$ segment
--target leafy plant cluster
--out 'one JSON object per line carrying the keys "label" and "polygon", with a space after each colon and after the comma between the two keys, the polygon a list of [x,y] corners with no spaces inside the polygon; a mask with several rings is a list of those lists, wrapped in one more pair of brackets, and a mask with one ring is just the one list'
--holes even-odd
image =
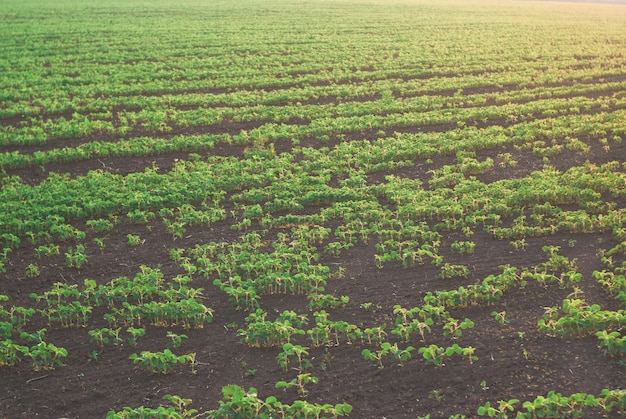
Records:
{"label": "leafy plant cluster", "polygon": [[138,417],[147,418],[177,417],[184,418],[237,418],[241,419],[252,418],[292,418],[296,417],[309,418],[335,418],[348,415],[352,410],[352,406],[344,403],[334,405],[310,403],[305,400],[296,400],[290,404],[281,402],[274,396],[270,396],[264,399],[259,398],[257,390],[253,387],[246,390],[234,384],[222,387],[223,398],[217,409],[200,413],[195,409],[190,408],[191,400],[169,395],[164,396],[165,401],[169,401],[173,406],[160,406],[156,408],[141,407],[137,408],[126,407],[121,411],[117,412],[111,411],[107,413],[107,419],[126,419]]}
{"label": "leafy plant cluster", "polygon": [[[46,328],[33,333],[27,331],[33,315],[39,314],[47,320],[49,328],[56,323],[65,328],[85,328],[91,324],[90,315],[95,307],[106,305],[109,311],[104,314],[104,319],[110,324],[110,328],[89,329],[90,341],[101,347],[112,341],[116,345],[120,344],[124,339],[119,335],[124,325],[128,334],[127,341],[133,346],[137,344],[137,339],[145,334],[145,324],[161,327],[178,326],[189,328],[200,328],[212,320],[213,311],[197,299],[203,290],[188,287],[189,277],[178,277],[167,284],[160,270],[142,266],[141,271],[131,280],[125,277],[117,278],[105,285],[97,285],[95,281],[87,279],[81,288],[76,284],[54,283],[48,292],[30,295],[43,308],[29,308],[14,306],[7,310],[0,305],[0,336],[3,340],[0,352],[1,365],[14,365],[24,356],[30,356],[33,369],[47,369],[62,365],[62,358],[67,357],[67,350],[56,346],[44,340]],[[20,344],[16,338],[35,341],[36,345],[30,347]],[[165,359],[161,367],[150,367],[154,370],[162,369],[167,372],[169,360]],[[184,362],[188,357],[178,358],[178,362]],[[6,295],[0,301],[9,301]]]}
{"label": "leafy plant cluster", "polygon": [[[585,416],[585,411],[599,409],[603,414],[614,413],[620,415],[625,413],[626,396],[623,390],[613,390],[603,389],[599,396],[585,393],[576,393],[566,397],[560,393],[552,391],[548,392],[546,396],[539,396],[532,400],[522,402],[516,399],[505,401],[499,401],[497,407],[489,402],[478,408],[477,415],[498,418],[506,418],[514,414],[516,418],[536,418],[540,417],[561,418],[580,418]],[[514,408],[518,403],[522,403],[521,409]]]}

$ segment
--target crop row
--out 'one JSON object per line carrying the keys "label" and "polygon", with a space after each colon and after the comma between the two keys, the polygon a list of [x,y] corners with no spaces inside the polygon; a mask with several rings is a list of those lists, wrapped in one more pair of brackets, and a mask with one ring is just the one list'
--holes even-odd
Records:
{"label": "crop row", "polygon": [[[621,143],[624,132],[621,122],[623,111],[616,111],[610,114],[592,115],[577,115],[513,124],[507,127],[493,126],[459,129],[452,131],[417,134],[397,132],[395,137],[381,137],[375,140],[373,146],[369,140],[356,141],[341,144],[336,151],[350,150],[356,147],[364,148],[357,157],[359,161],[355,163],[369,171],[392,169],[395,161],[400,160],[403,165],[411,165],[412,160],[454,153],[460,150],[478,150],[485,147],[490,148],[500,145],[514,144],[518,149],[531,151],[536,155],[548,158],[558,154],[567,149],[585,153],[590,146],[578,138],[596,137],[608,152],[611,148],[608,138]],[[42,167],[54,163],[68,163],[92,158],[166,153],[178,151],[197,151],[211,149],[219,142],[259,145],[268,140],[283,140],[289,138],[293,141],[316,134],[325,136],[343,122],[338,120],[326,128],[311,126],[270,125],[232,136],[226,134],[220,135],[176,136],[166,140],[142,137],[116,142],[95,141],[73,148],[55,149],[30,155],[17,152],[0,154],[0,165],[6,169],[36,165]],[[387,118],[375,126],[381,129],[392,123],[403,124],[396,118]],[[375,127],[362,120],[357,127],[345,128],[347,132]],[[293,152],[308,158],[314,150],[294,148]],[[267,157],[276,157],[271,148],[262,152]],[[382,146],[390,150],[382,154],[378,149]],[[446,140],[446,147],[442,148],[437,144]]]}
{"label": "crop row", "polygon": [[[87,115],[76,112],[68,119],[61,117],[53,119],[33,118],[21,127],[9,126],[0,127],[0,144],[32,145],[50,143],[54,140],[78,138],[93,135],[103,137],[112,135],[122,137],[140,128],[150,133],[166,133],[190,127],[209,127],[221,124],[254,123],[280,127],[275,131],[304,128],[296,121],[309,122],[310,133],[296,131],[291,134],[300,137],[325,135],[317,132],[333,118],[342,119],[344,125],[354,125],[351,121],[375,116],[374,120],[368,120],[371,129],[388,125],[387,119],[411,118],[411,126],[457,123],[471,124],[471,121],[482,121],[502,119],[512,122],[559,115],[590,112],[594,109],[602,109],[605,113],[624,108],[623,98],[610,90],[621,88],[622,83],[603,84],[603,89],[611,88],[604,96],[585,98],[585,94],[596,96],[595,88],[587,93],[578,86],[576,96],[571,98],[567,89],[565,95],[550,91],[538,97],[525,90],[497,94],[461,95],[440,98],[427,96],[410,97],[394,99],[389,92],[383,92],[382,99],[370,101],[345,102],[334,104],[259,105],[235,108],[231,107],[217,107],[190,109],[176,109],[169,106],[148,110],[142,105],[139,111],[123,110],[94,113]],[[402,128],[408,122],[402,122],[395,124]],[[498,106],[489,106],[490,101],[496,101]],[[345,127],[332,132],[345,132]],[[460,114],[452,117],[452,110]]]}
{"label": "crop row", "polygon": [[[17,101],[0,113],[5,118],[11,118],[5,127],[30,127],[32,131],[38,127],[51,129],[56,127],[44,125],[59,115],[64,115],[66,119],[75,119],[74,124],[78,127],[81,122],[90,121],[94,130],[100,122],[100,129],[111,128],[105,121],[112,119],[114,113],[124,110],[121,117],[130,110],[163,111],[175,115],[182,110],[204,109],[207,115],[210,109],[214,109],[213,114],[221,115],[223,119],[244,120],[245,110],[236,110],[241,107],[249,107],[248,113],[252,113],[255,108],[261,109],[300,103],[313,105],[318,100],[327,102],[332,100],[344,102],[349,106],[351,100],[368,101],[372,98],[394,95],[398,99],[407,99],[419,97],[432,109],[483,104],[492,101],[499,103],[534,100],[549,97],[568,97],[603,93],[608,95],[619,90],[623,82],[619,76],[608,74],[592,76],[580,76],[583,80],[570,86],[568,79],[554,83],[531,85],[517,85],[509,79],[501,81],[492,72],[481,75],[436,79],[404,79],[392,78],[358,83],[322,85],[314,84],[268,91],[260,90],[240,90],[233,92],[166,94],[155,96],[128,96],[104,98],[73,103],[43,102],[43,98],[35,103],[28,101],[29,108]],[[131,119],[138,112],[128,112]],[[293,112],[285,110],[283,116]],[[57,124],[63,120],[56,118]]]}
{"label": "crop row", "polygon": [[[47,112],[61,112],[71,109],[66,107],[69,98],[83,99],[127,95],[207,91],[221,91],[236,88],[263,90],[292,88],[297,86],[376,82],[387,79],[433,81],[436,89],[458,87],[458,74],[469,78],[460,84],[469,87],[481,86],[484,82],[471,84],[473,76],[495,79],[495,85],[515,84],[522,86],[546,83],[561,83],[579,79],[588,79],[622,74],[622,64],[618,55],[605,54],[596,65],[581,65],[575,57],[562,56],[547,69],[544,61],[522,61],[514,64],[504,57],[498,57],[490,62],[488,68],[480,61],[465,60],[457,65],[441,64],[434,68],[425,68],[423,64],[414,62],[419,57],[406,53],[402,55],[403,69],[388,65],[388,61],[381,58],[361,64],[362,57],[355,56],[355,61],[348,68],[342,63],[335,66],[318,62],[332,62],[336,54],[331,49],[323,48],[312,54],[302,51],[292,59],[299,60],[294,64],[285,63],[277,56],[267,57],[268,64],[255,63],[253,58],[230,54],[230,62],[211,64],[207,58],[182,61],[184,69],[168,69],[166,65],[155,63],[121,63],[93,64],[83,63],[79,74],[74,70],[65,70],[63,63],[44,61],[49,69],[42,68],[39,74],[7,69],[6,89],[3,94],[7,101],[17,102],[27,115],[38,114],[44,104]],[[62,87],[69,96],[61,96],[50,102],[45,100],[45,91]],[[17,86],[28,81],[31,87],[28,92],[19,90]],[[223,69],[234,64],[233,73],[225,77]],[[29,95],[37,100],[27,105]],[[247,64],[236,65],[237,60]],[[175,84],[170,83],[172,79],[178,80]]]}
{"label": "crop row", "polygon": [[[82,240],[85,233],[68,224],[67,220],[90,217],[92,225],[103,215],[112,210],[126,214],[129,220],[154,218],[156,214],[150,209],[165,206],[159,213],[168,229],[175,236],[183,235],[186,226],[209,225],[228,216],[222,206],[225,192],[247,188],[231,197],[237,209],[229,215],[239,220],[232,228],[247,229],[255,222],[267,227],[287,222],[288,218],[274,217],[275,212],[299,210],[309,205],[322,206],[317,214],[307,216],[311,222],[322,223],[342,213],[345,224],[337,228],[335,234],[347,243],[329,245],[329,251],[342,249],[359,236],[365,242],[370,233],[381,232],[380,250],[385,252],[385,245],[402,257],[404,245],[400,245],[404,234],[385,236],[385,226],[368,219],[367,215],[350,218],[348,214],[357,214],[359,205],[367,204],[375,218],[391,216],[376,202],[383,197],[396,207],[397,215],[406,220],[437,220],[435,231],[461,230],[469,237],[476,226],[480,225],[499,239],[521,240],[525,237],[550,234],[560,230],[579,232],[615,230],[617,235],[622,227],[622,211],[609,202],[600,201],[601,194],[610,194],[614,200],[624,196],[624,175],[616,161],[599,167],[590,164],[561,172],[547,168],[525,179],[505,180],[485,185],[471,177],[484,164],[466,153],[458,153],[458,164],[449,168],[452,178],[434,178],[429,182],[438,189],[424,189],[422,182],[389,176],[385,184],[366,186],[365,172],[357,167],[381,169],[378,160],[393,161],[442,151],[429,148],[402,149],[410,144],[410,138],[400,137],[407,142],[376,142],[365,151],[358,142],[344,143],[325,155],[323,150],[301,149],[307,158],[293,165],[293,159],[285,154],[266,162],[266,173],[254,173],[262,156],[247,159],[213,158],[211,164],[200,162],[182,163],[165,175],[152,170],[123,177],[103,172],[92,172],[86,176],[72,179],[66,176],[51,175],[43,184],[33,187],[22,184],[19,179],[5,178],[3,192],[5,209],[2,236],[5,261],[9,253],[18,247],[25,235],[34,245],[47,246],[50,240]],[[336,172],[350,174],[337,188],[328,186],[330,167]],[[565,211],[558,206],[576,204],[578,208]],[[187,203],[202,201],[199,209]],[[185,180],[185,187],[172,187]],[[511,219],[511,225],[502,224],[505,219]],[[522,213],[514,208],[528,208]]]}

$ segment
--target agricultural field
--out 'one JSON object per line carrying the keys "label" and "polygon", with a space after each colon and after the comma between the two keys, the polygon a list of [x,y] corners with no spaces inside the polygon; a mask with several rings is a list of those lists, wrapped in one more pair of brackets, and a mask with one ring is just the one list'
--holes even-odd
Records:
{"label": "agricultural field", "polygon": [[183,0],[0,1],[0,418],[332,418],[621,417],[626,411],[626,5],[482,0]]}

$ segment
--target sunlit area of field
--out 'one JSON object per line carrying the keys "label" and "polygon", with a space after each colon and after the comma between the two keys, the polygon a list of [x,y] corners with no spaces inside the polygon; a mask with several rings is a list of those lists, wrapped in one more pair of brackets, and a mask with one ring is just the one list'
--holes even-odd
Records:
{"label": "sunlit area of field", "polygon": [[606,3],[468,0],[425,0],[59,1],[27,2],[0,0],[0,417],[13,418],[321,418],[619,417],[626,413],[626,169],[626,4]]}

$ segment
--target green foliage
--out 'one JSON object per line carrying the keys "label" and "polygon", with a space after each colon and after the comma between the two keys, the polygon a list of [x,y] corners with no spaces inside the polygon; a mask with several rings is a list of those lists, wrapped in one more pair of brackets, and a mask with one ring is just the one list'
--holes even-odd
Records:
{"label": "green foliage", "polygon": [[13,345],[10,341],[6,341],[7,345],[2,348],[7,351],[4,357],[8,360],[6,361],[10,366],[18,359],[17,352],[19,352],[26,356],[30,357],[31,366],[35,371],[44,370],[51,370],[63,365],[63,360],[68,354],[66,349],[44,341],[46,329],[42,329],[33,333],[21,332],[20,337],[29,341],[38,343],[30,347]]}
{"label": "green foliage", "polygon": [[291,365],[294,365],[300,372],[312,367],[311,361],[305,357],[309,355],[308,349],[310,348],[285,342],[282,347],[283,351],[277,355],[277,361],[280,366],[286,373]]}
{"label": "green foliage", "polygon": [[626,320],[626,310],[621,310],[613,311],[601,309],[600,305],[596,304],[588,305],[583,299],[570,298],[563,300],[561,309],[562,315],[559,315],[559,308],[555,307],[546,307],[544,317],[538,321],[538,329],[549,334],[558,335],[564,335],[569,334],[578,335],[593,334],[598,331],[607,330],[618,327]]}
{"label": "green foliage", "polygon": [[152,418],[159,419],[164,418],[191,419],[199,417],[197,409],[189,408],[193,400],[174,395],[166,395],[162,398],[173,406],[160,406],[156,408],[140,407],[136,408],[124,407],[122,411],[118,412],[110,411],[107,414],[106,419],[117,419]]}
{"label": "green foliage", "polygon": [[502,400],[498,402],[498,407],[492,407],[490,402],[486,402],[484,406],[479,407],[477,412],[479,416],[484,416],[500,418],[508,418],[508,412],[514,412],[514,405],[520,403],[520,400],[514,399],[510,399],[512,400],[504,401]]}
{"label": "green foliage", "polygon": [[128,343],[132,346],[136,346],[138,338],[144,336],[145,334],[145,329],[143,328],[133,328],[131,327],[127,329],[127,332],[131,335],[128,339]]}
{"label": "green foliage", "polygon": [[[352,410],[352,406],[346,403],[332,404],[317,404],[309,403],[303,400],[296,400],[291,404],[282,403],[274,396],[270,396],[264,399],[259,398],[257,390],[253,387],[246,391],[236,384],[222,387],[223,398],[218,409],[207,412],[207,418],[218,419],[226,417],[244,419],[253,417],[258,418],[276,418],[311,417],[330,417],[347,416]],[[302,378],[302,384],[309,380]],[[314,378],[307,375],[311,381]]]}
{"label": "green foliage", "polygon": [[248,323],[247,329],[239,329],[237,333],[242,337],[241,341],[253,347],[265,347],[282,345],[289,342],[294,335],[304,335],[306,332],[299,328],[307,323],[308,319],[306,315],[300,315],[290,310],[286,310],[273,321],[266,320],[267,313],[258,308],[255,313],[251,313],[246,319]]}
{"label": "green foliage", "polygon": [[386,356],[390,356],[398,361],[401,366],[408,360],[411,358],[411,352],[415,350],[415,347],[409,346],[404,349],[400,349],[396,343],[392,344],[388,342],[382,342],[379,350],[373,351],[366,348],[362,350],[362,355],[365,360],[376,360],[380,369],[384,368],[383,359]]}
{"label": "green foliage", "polygon": [[287,389],[295,387],[301,397],[305,397],[308,393],[308,390],[304,387],[309,384],[317,384],[319,380],[317,377],[311,375],[311,373],[299,373],[297,377],[289,381],[280,381],[276,383],[275,387],[278,389]]}
{"label": "green foliage", "polygon": [[40,275],[40,271],[37,265],[31,264],[29,264],[26,269],[26,276],[30,278],[34,278],[39,276]]}
{"label": "green foliage", "polygon": [[491,315],[499,324],[503,326],[509,323],[510,323],[510,318],[509,320],[506,316],[506,311],[497,312],[492,310]]}
{"label": "green foliage", "polygon": [[102,232],[111,231],[114,227],[114,225],[112,221],[108,219],[91,219],[93,220],[88,220],[86,221],[86,225],[91,228],[94,232]]}
{"label": "green foliage", "polygon": [[471,347],[462,347],[455,343],[451,346],[447,347],[439,347],[438,345],[432,344],[427,347],[422,347],[417,350],[419,352],[427,363],[433,364],[437,368],[444,366],[445,359],[457,355],[466,356],[470,363],[472,363],[479,358],[474,355],[475,348]]}
{"label": "green foliage", "polygon": [[114,329],[114,330],[107,328],[97,329],[89,330],[88,333],[90,337],[90,343],[95,343],[101,347],[109,343],[109,338],[112,338],[113,343],[116,345],[121,344],[122,340],[119,335],[121,328]]}
{"label": "green foliage", "polygon": [[[17,272],[43,284],[60,254],[68,270],[33,298],[32,305],[0,309],[0,365],[14,365],[27,358],[35,369],[57,368],[67,354],[30,330],[36,313],[51,327],[86,328],[89,340],[99,349],[111,343],[135,345],[149,327],[201,328],[214,319],[210,299],[224,296],[238,310],[245,311],[245,325],[226,327],[251,348],[278,347],[277,363],[283,370],[296,369],[303,377],[280,385],[297,388],[303,397],[316,348],[361,344],[362,356],[382,368],[386,359],[408,363],[415,344],[425,361],[439,367],[456,355],[475,362],[474,347],[461,347],[475,323],[458,313],[465,308],[491,306],[528,282],[573,290],[560,307],[548,307],[537,328],[553,336],[594,336],[603,354],[622,360],[624,353],[624,310],[610,310],[580,296],[585,281],[572,252],[582,251],[571,236],[563,250],[551,238],[574,234],[596,235],[611,246],[597,251],[603,267],[593,276],[618,305],[626,302],[625,167],[616,146],[623,142],[626,101],[623,73],[623,21],[601,8],[519,8],[504,4],[437,4],[417,10],[413,4],[318,4],[322,13],[292,9],[293,3],[267,3],[265,12],[251,15],[240,1],[206,5],[157,2],[159,13],[148,13],[132,1],[97,8],[114,17],[115,43],[90,14],[94,10],[66,2],[40,7],[13,1],[0,30],[10,47],[2,52],[0,127],[0,273]],[[350,324],[351,295],[341,295],[344,261],[371,249],[371,260],[358,261],[385,269],[405,269],[402,275],[426,283],[436,276],[455,286],[418,289],[423,298],[408,305],[360,306],[371,315],[371,323]],[[168,278],[157,268],[141,266],[135,276],[80,281],[75,270],[84,268],[94,243],[100,256],[116,249],[118,232],[131,247],[145,243],[127,224],[167,232],[179,247],[166,250],[177,272]],[[315,405],[298,399],[290,406],[233,385],[224,388],[224,401],[209,417],[331,417],[350,413],[350,405]],[[477,413],[502,418],[523,406],[527,415],[578,415],[572,407],[595,401],[549,394],[546,400],[486,402]],[[544,243],[542,261],[523,268],[503,265],[500,272],[477,278],[484,234],[531,258]],[[171,395],[168,407],[127,409],[110,417],[195,417],[190,401]],[[133,362],[154,372],[169,372],[181,358],[167,351],[134,353]],[[273,312],[266,300],[286,297],[280,301],[306,302],[310,314],[299,314],[288,308]],[[623,411],[623,393],[612,392],[596,397],[597,407]],[[131,156],[148,163],[146,168],[128,173],[114,164]],[[187,335],[168,332],[169,346],[179,347]],[[36,171],[48,177],[36,182],[14,175]],[[490,315],[503,326],[510,321],[500,307]],[[29,251],[41,262],[19,264]],[[59,16],[75,16],[59,31]],[[196,283],[213,284],[206,297]],[[77,162],[99,169],[83,172]],[[156,161],[174,161],[161,170]],[[573,155],[569,168],[561,163]]]}
{"label": "green foliage", "polygon": [[138,246],[142,244],[143,242],[140,237],[139,235],[127,234],[127,244],[130,246]]}
{"label": "green foliage", "polygon": [[60,250],[59,246],[51,243],[47,245],[40,245],[36,250],[36,256],[39,260],[42,256],[47,256],[56,255],[60,254]]}
{"label": "green foliage", "polygon": [[168,346],[178,347],[181,346],[183,339],[188,339],[187,335],[183,334],[177,334],[173,332],[169,331],[168,331],[166,335],[170,340],[168,344]]}
{"label": "green foliage", "polygon": [[17,344],[10,339],[7,339],[0,341],[0,366],[13,366],[20,360],[22,356],[26,356],[30,354],[30,349],[29,347]]}
{"label": "green foliage", "polygon": [[605,330],[603,330],[596,333],[596,335],[599,341],[599,348],[603,350],[605,355],[609,354],[612,356],[626,356],[626,336],[622,335],[620,332],[616,331],[609,332]]}
{"label": "green foliage", "polygon": [[140,354],[133,353],[129,357],[133,362],[134,364],[145,368],[154,373],[166,374],[172,371],[176,363],[182,364],[189,362],[192,366],[192,372],[194,369],[195,357],[196,353],[191,353],[178,356],[168,349],[163,350],[165,351],[159,352],[142,351]]}
{"label": "green foliage", "polygon": [[85,252],[85,248],[83,244],[78,244],[75,249],[71,245],[65,254],[66,259],[66,263],[68,267],[74,267],[80,269],[87,261],[87,255],[83,252]]}

